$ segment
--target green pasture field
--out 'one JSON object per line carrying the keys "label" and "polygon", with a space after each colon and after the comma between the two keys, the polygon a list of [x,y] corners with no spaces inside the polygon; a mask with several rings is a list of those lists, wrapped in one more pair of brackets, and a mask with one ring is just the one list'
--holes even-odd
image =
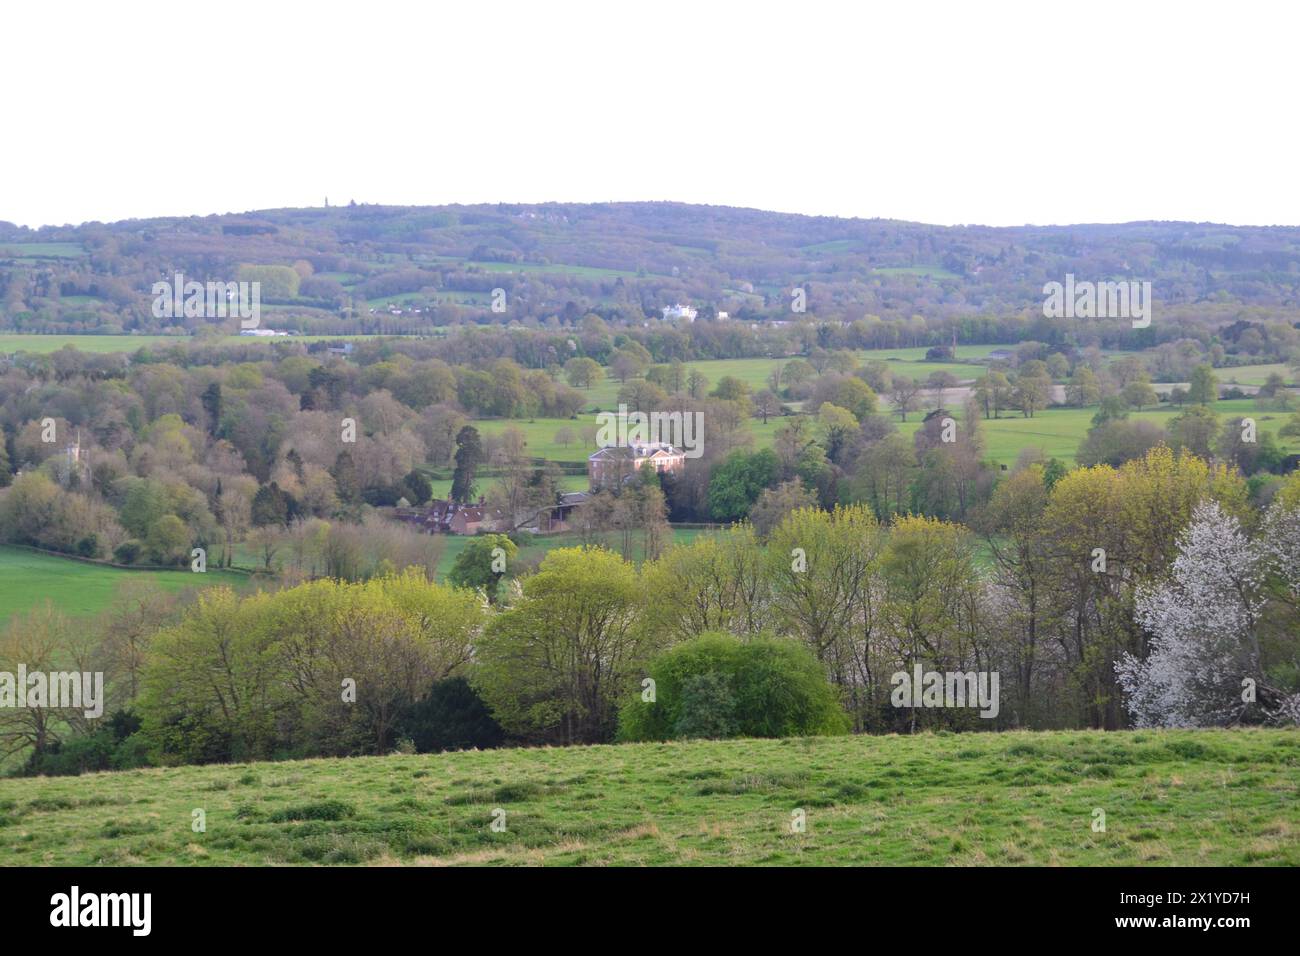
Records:
{"label": "green pasture field", "polygon": [[445,291],[427,294],[417,292],[396,294],[368,300],[370,307],[377,308],[385,308],[390,305],[403,305],[414,302],[432,301],[456,304],[474,304],[481,305],[490,303],[491,295],[487,292],[463,291]]}
{"label": "green pasture field", "polygon": [[[563,463],[583,463],[597,447],[593,444],[589,447],[581,442],[582,429],[600,428],[595,413],[581,415],[575,420],[552,418],[542,418],[530,420],[490,419],[473,420],[472,425],[484,436],[496,436],[513,425],[526,435],[528,453],[532,456]],[[748,426],[753,437],[755,450],[772,446],[776,432],[783,419],[775,416],[765,426],[759,418],[750,419]],[[567,428],[575,435],[575,442],[563,447],[555,441],[555,435],[562,428]],[[480,484],[485,488],[491,483],[492,479],[486,477]]]}
{"label": "green pasture field", "polygon": [[[80,776],[0,780],[0,865],[545,865],[1188,866],[1300,866],[1300,731],[1236,730],[1021,732],[730,740],[504,750],[150,769]],[[205,832],[191,827],[195,808],[205,810]],[[505,811],[505,831],[490,829],[497,808]],[[1104,832],[1093,831],[1096,810],[1104,811]],[[802,833],[791,825],[799,810],[805,815]]]}
{"label": "green pasture field", "polygon": [[0,352],[8,353],[23,352],[44,354],[56,351],[70,344],[83,352],[93,353],[132,352],[141,347],[151,345],[163,345],[191,341],[185,336],[137,335],[93,335],[59,334],[48,335],[13,333],[0,333]]}
{"label": "green pasture field", "polygon": [[15,547],[0,546],[0,622],[7,622],[13,615],[27,612],[47,601],[56,609],[68,615],[80,617],[98,614],[110,606],[122,586],[127,582],[147,581],[172,591],[221,584],[244,588],[250,583],[247,576],[214,570],[199,574],[186,569],[171,571],[127,570],[54,556]]}
{"label": "green pasture field", "polygon": [[921,278],[942,279],[957,279],[961,278],[958,274],[938,266],[912,266],[908,267],[881,267],[870,270],[874,274],[888,276],[909,276]]}
{"label": "green pasture field", "polygon": [[[854,353],[860,362],[880,361],[887,363],[892,374],[923,380],[935,371],[947,371],[964,381],[976,379],[985,373],[985,366],[963,362],[931,362],[924,360],[926,348],[904,348],[900,349],[865,350]],[[696,369],[708,378],[710,391],[725,375],[744,381],[754,393],[768,387],[767,379],[773,369],[790,361],[795,357],[704,360],[685,362],[686,369]],[[588,408],[614,409],[622,384],[609,375],[606,368],[606,376],[597,384],[588,389],[578,389],[589,401]],[[994,346],[958,346],[955,357],[972,362],[987,356]]]}
{"label": "green pasture field", "polygon": [[861,241],[856,239],[838,239],[802,246],[798,249],[805,254],[837,254],[849,252],[861,248]]}
{"label": "green pasture field", "polygon": [[1223,386],[1234,384],[1263,386],[1271,374],[1279,374],[1289,385],[1296,385],[1298,380],[1296,373],[1286,363],[1275,363],[1271,364],[1260,364],[1217,369],[1213,372]]}
{"label": "green pasture field", "polygon": [[[595,449],[594,444],[589,447],[581,441],[582,428],[596,427],[596,416],[592,414],[582,414],[575,420],[562,418],[512,419],[480,419],[472,421],[473,426],[484,436],[497,436],[507,429],[513,427],[523,432],[527,442],[528,455],[558,462],[584,462]],[[561,429],[567,429],[574,435],[574,441],[565,447],[555,441],[555,435]],[[480,483],[484,487],[493,480],[485,477]]]}
{"label": "green pasture field", "polygon": [[[1077,408],[1053,407],[1038,413],[1032,418],[1025,418],[1018,412],[1003,412],[1000,419],[981,419],[986,446],[986,458],[998,464],[1013,465],[1024,447],[1039,447],[1048,458],[1055,457],[1070,465],[1075,464],[1075,454],[1091,425],[1097,407]],[[1254,399],[1219,400],[1213,407],[1223,420],[1245,416],[1255,417],[1259,433],[1270,433],[1287,453],[1300,452],[1300,440],[1278,438],[1277,431],[1287,421],[1287,414],[1259,410]],[[1130,419],[1153,421],[1166,428],[1181,409],[1162,405],[1158,408],[1130,412]],[[900,432],[909,436],[919,429],[925,410],[908,414],[908,422],[899,422],[896,414],[891,416]],[[950,408],[955,419],[962,419],[961,407]]]}
{"label": "green pasture field", "polygon": [[[0,333],[0,353],[28,352],[38,354],[46,354],[70,345],[84,352],[97,353],[133,352],[142,347],[182,345],[199,342],[198,338],[185,335],[142,335],[42,334]],[[403,338],[406,336],[356,334],[320,335],[296,335],[288,337],[257,337],[232,334],[219,338],[223,344],[272,343],[352,340],[356,341],[384,338]],[[438,334],[444,330],[430,328],[429,335]]]}
{"label": "green pasture field", "polygon": [[80,243],[72,242],[0,242],[0,259],[13,257],[36,258],[78,258],[87,254]]}
{"label": "green pasture field", "polygon": [[[1004,411],[999,419],[981,419],[986,446],[986,458],[996,464],[1014,465],[1023,448],[1038,447],[1049,457],[1055,457],[1073,466],[1078,446],[1085,438],[1097,409],[1053,407],[1026,418],[1016,411]],[[582,462],[592,450],[576,442],[564,448],[555,442],[554,435],[562,428],[568,428],[579,439],[583,428],[596,427],[597,420],[595,414],[583,414],[576,420],[560,419],[508,420],[499,419],[477,420],[472,423],[485,435],[496,435],[511,425],[525,432],[529,454],[559,462]],[[1300,440],[1278,438],[1277,433],[1288,417],[1285,413],[1259,410],[1255,399],[1220,400],[1213,406],[1222,419],[1245,416],[1255,417],[1260,433],[1270,433],[1287,453],[1300,453]],[[749,426],[756,450],[773,446],[775,434],[785,419],[776,416],[763,425],[760,419],[750,419]],[[1182,410],[1163,405],[1131,414],[1131,419],[1153,421],[1165,427]],[[908,421],[900,422],[896,413],[890,416],[900,433],[910,436],[919,428],[928,407],[908,414]],[[959,403],[950,402],[950,411],[957,420],[963,417]],[[888,411],[883,402],[880,411]]]}
{"label": "green pasture field", "polygon": [[472,267],[489,273],[536,273],[572,275],[591,278],[630,278],[639,275],[636,271],[572,265],[557,263],[542,264],[530,263],[483,262],[444,256],[434,257],[435,262],[444,265],[454,265],[464,268]]}
{"label": "green pasture field", "polygon": [[[588,480],[585,475],[562,475],[559,480],[560,489],[567,492],[587,490]],[[433,499],[446,499],[450,493],[452,483],[451,479],[431,479],[430,484],[433,490]],[[498,480],[493,477],[480,477],[477,482],[480,493],[484,493]]]}
{"label": "green pasture field", "polygon": [[[1053,407],[1026,418],[1016,411],[1004,411],[999,419],[981,419],[986,448],[986,458],[996,464],[1014,465],[1023,448],[1038,447],[1049,457],[1055,457],[1070,465],[1075,464],[1075,454],[1091,425],[1097,407],[1079,408]],[[1276,434],[1289,417],[1284,413],[1259,410],[1254,398],[1218,401],[1214,408],[1224,421],[1234,417],[1250,416],[1255,418],[1260,433],[1271,433],[1281,448],[1288,453],[1300,453],[1300,440],[1280,438]],[[749,422],[755,449],[773,447],[775,434],[786,419],[772,418],[765,426],[758,418]],[[1182,409],[1162,407],[1131,412],[1130,417],[1136,420],[1150,420],[1165,427]],[[908,413],[907,421],[901,421],[895,412],[889,417],[899,432],[910,437],[916,432],[929,408]],[[959,422],[963,416],[961,406],[952,401],[949,410]],[[594,423],[594,416],[583,416],[582,422]],[[490,422],[475,422],[476,426],[494,424]],[[881,411],[888,412],[888,407],[882,404]]]}

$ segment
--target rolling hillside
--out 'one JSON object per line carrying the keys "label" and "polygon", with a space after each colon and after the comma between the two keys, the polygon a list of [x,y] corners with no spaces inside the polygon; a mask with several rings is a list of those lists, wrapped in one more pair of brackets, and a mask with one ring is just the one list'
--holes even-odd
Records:
{"label": "rolling hillside", "polygon": [[[853,321],[867,315],[904,322],[914,315],[970,320],[963,333],[979,334],[979,317],[1041,309],[1043,282],[1066,275],[1151,281],[1162,309],[1176,314],[1203,313],[1227,324],[1254,308],[1254,317],[1295,323],[1300,305],[1300,228],[1238,227],[1205,223],[1163,222],[1023,227],[941,226],[893,220],[804,216],[728,207],[645,201],[637,203],[393,207],[358,203],[335,207],[260,210],[234,215],[177,217],[33,229],[0,223],[0,329],[43,332],[168,332],[186,323],[156,320],[149,311],[151,282],[177,271],[195,279],[234,279],[241,269],[261,266],[298,267],[303,279],[265,296],[268,324],[324,333],[429,330],[471,318],[491,322],[561,317],[570,321],[591,310],[639,320],[676,301],[706,305],[745,320],[789,315],[791,289],[804,288],[809,313],[821,319]],[[494,315],[487,306],[494,287],[509,292],[509,315]]]}

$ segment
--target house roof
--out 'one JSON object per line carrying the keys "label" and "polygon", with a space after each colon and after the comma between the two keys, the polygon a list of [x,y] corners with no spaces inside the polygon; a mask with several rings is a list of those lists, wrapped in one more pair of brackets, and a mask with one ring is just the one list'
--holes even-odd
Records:
{"label": "house roof", "polygon": [[643,445],[607,446],[589,456],[589,460],[596,460],[643,459],[661,457],[669,457],[681,454],[679,450],[669,444],[641,444]]}

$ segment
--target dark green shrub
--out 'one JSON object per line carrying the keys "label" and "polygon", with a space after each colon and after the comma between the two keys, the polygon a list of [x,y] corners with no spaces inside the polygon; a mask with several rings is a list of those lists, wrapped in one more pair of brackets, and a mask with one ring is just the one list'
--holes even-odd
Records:
{"label": "dark green shrub", "polygon": [[400,499],[406,496],[408,490],[405,485],[386,485],[370,486],[363,489],[362,498],[366,503],[376,507],[388,507],[395,506]]}
{"label": "dark green shrub", "polygon": [[[623,706],[619,716],[619,740],[665,740],[707,729],[711,734],[725,728],[730,736],[773,737],[824,735],[848,732],[849,722],[819,662],[805,647],[793,641],[762,637],[746,642],[728,634],[709,633],[671,648],[652,659],[648,672],[655,682],[655,702],[644,702],[639,687]],[[722,688],[732,701],[728,707]],[[712,674],[706,682],[697,679]]]}
{"label": "dark green shrub", "polygon": [[681,685],[681,705],[674,729],[676,737],[719,739],[734,736],[737,730],[736,705],[731,689],[729,677],[720,670],[688,676]]}
{"label": "dark green shrub", "polygon": [[257,820],[264,816],[264,811],[255,804],[248,802],[244,802],[237,805],[234,814],[236,820]]}
{"label": "dark green shrub", "polygon": [[77,737],[51,745],[39,753],[32,753],[24,772],[33,775],[63,776],[108,769],[115,745],[111,732],[105,729],[87,736]]}
{"label": "dark green shrub", "polygon": [[120,709],[109,715],[108,725],[116,740],[122,741],[141,730],[142,723],[140,717],[130,710]]}
{"label": "dark green shrub", "polygon": [[114,550],[114,558],[117,563],[126,565],[133,564],[137,561],[142,551],[142,543],[134,539],[130,539],[118,545]]}
{"label": "dark green shrub", "polygon": [[117,770],[135,769],[153,765],[153,747],[143,734],[136,733],[120,741],[114,750],[110,760],[110,769]]}
{"label": "dark green shrub", "polygon": [[87,772],[136,768],[151,765],[151,750],[142,735],[138,734],[140,719],[129,711],[119,710],[110,715],[106,723],[93,733],[70,738],[53,744],[41,751],[32,753],[22,771],[25,775],[79,775]]}
{"label": "dark green shrub", "polygon": [[355,816],[357,810],[353,805],[337,800],[326,800],[317,802],[282,808],[271,814],[268,819],[273,822],[306,821],[310,820],[325,821],[336,821]]}
{"label": "dark green shrub", "polygon": [[504,739],[504,732],[478,694],[464,678],[454,677],[434,683],[427,697],[408,708],[400,717],[395,732],[396,738],[409,737],[419,753],[432,753],[460,749],[486,749],[499,747]]}
{"label": "dark green shrub", "polygon": [[424,505],[432,499],[433,491],[431,483],[425,475],[418,471],[413,470],[405,476],[402,483],[405,491],[405,496],[412,505]]}

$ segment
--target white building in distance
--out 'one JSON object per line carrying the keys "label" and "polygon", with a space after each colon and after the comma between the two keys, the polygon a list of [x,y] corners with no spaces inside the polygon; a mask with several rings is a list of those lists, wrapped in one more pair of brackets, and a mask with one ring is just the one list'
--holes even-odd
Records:
{"label": "white building in distance", "polygon": [[676,476],[681,474],[686,466],[685,451],[667,443],[637,441],[624,446],[605,446],[588,457],[589,486],[593,491],[603,487],[615,487],[637,475],[647,462],[659,473],[667,472]]}
{"label": "white building in distance", "polygon": [[667,306],[662,309],[663,319],[667,321],[679,319],[684,319],[689,322],[693,322],[696,318],[697,314],[697,310],[689,306],[680,304],[675,304],[671,306]]}

